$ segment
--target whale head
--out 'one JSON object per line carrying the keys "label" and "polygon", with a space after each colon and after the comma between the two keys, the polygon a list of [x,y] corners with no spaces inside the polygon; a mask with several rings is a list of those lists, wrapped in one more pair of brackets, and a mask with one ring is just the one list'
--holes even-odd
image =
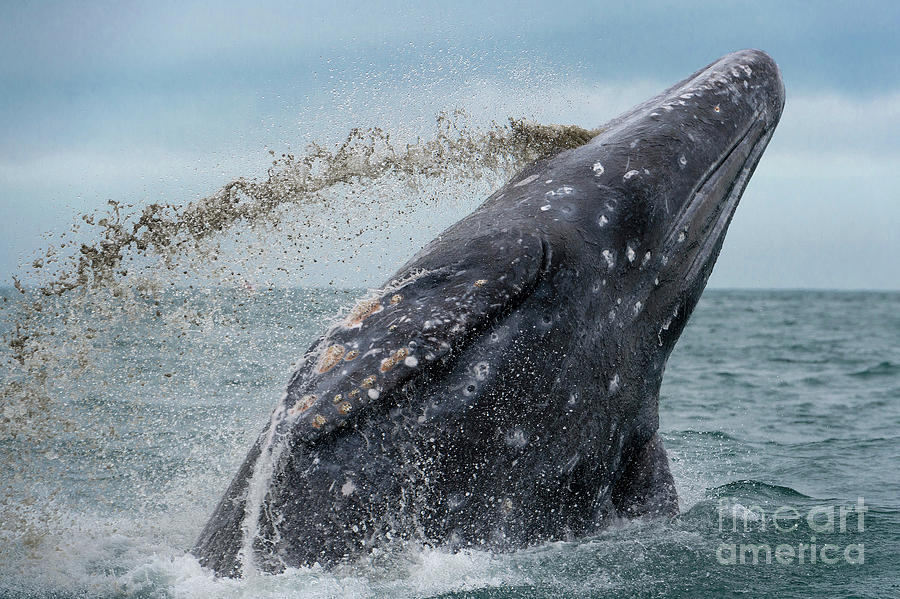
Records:
{"label": "whale head", "polygon": [[633,321],[639,326],[666,326],[657,336],[659,344],[670,350],[705,286],[741,196],[779,120],[784,104],[784,88],[778,67],[768,55],[755,49],[730,53],[610,122],[591,142],[558,159],[553,178],[559,181],[570,179],[594,188],[582,194],[584,205],[578,224],[579,232],[595,244],[602,279],[618,289],[617,300],[626,295],[635,308]]}

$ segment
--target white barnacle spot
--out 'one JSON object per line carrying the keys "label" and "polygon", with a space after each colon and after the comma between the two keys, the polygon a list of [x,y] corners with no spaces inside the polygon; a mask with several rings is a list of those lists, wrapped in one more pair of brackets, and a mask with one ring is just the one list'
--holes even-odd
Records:
{"label": "white barnacle spot", "polygon": [[370,399],[375,400],[379,398],[380,394],[380,392],[376,389],[372,388],[368,390],[367,394]]}
{"label": "white barnacle spot", "polygon": [[607,264],[610,269],[614,266],[615,260],[613,254],[607,249],[600,252],[607,263]]}
{"label": "white barnacle spot", "polygon": [[686,236],[684,231],[681,231],[678,236],[678,242],[682,242],[685,240]]}
{"label": "white barnacle spot", "polygon": [[528,184],[536,180],[539,177],[536,175],[532,175],[528,177],[527,177],[521,181],[515,184],[514,183],[514,187],[520,187]]}
{"label": "white barnacle spot", "polygon": [[661,260],[661,264],[664,266],[668,264],[669,259],[668,256],[662,256]]}
{"label": "white barnacle spot", "polygon": [[356,489],[355,484],[349,479],[347,479],[341,488],[341,492],[343,496],[348,496],[352,494]]}
{"label": "white barnacle spot", "polygon": [[629,245],[627,245],[626,250],[626,255],[629,262],[633,262],[635,258],[635,252],[633,248]]}
{"label": "white barnacle spot", "polygon": [[605,226],[608,222],[608,218],[604,215],[601,215],[599,219],[598,220],[598,225],[601,227]]}
{"label": "white barnacle spot", "polygon": [[624,180],[628,180],[637,175],[641,172],[637,170],[631,170],[627,172],[626,172],[624,176],[623,177]]}
{"label": "white barnacle spot", "polygon": [[659,279],[658,277],[654,279],[654,285],[658,286],[659,284]]}
{"label": "white barnacle spot", "polygon": [[404,365],[410,368],[415,368],[418,364],[418,359],[414,356],[407,356],[404,361]]}
{"label": "white barnacle spot", "polygon": [[679,163],[682,167],[686,166],[687,162],[686,156],[682,155],[679,158]]}
{"label": "white barnacle spot", "polygon": [[484,381],[487,377],[489,373],[490,369],[490,364],[485,361],[481,361],[476,363],[472,369],[476,380],[480,381]]}
{"label": "white barnacle spot", "polygon": [[752,75],[752,69],[747,65],[740,65],[740,67],[745,73],[748,78]]}
{"label": "white barnacle spot", "polygon": [[642,260],[642,265],[645,265],[651,258],[651,252],[647,251],[649,252],[646,252]]}
{"label": "white barnacle spot", "polygon": [[593,164],[592,169],[595,175],[595,176],[599,176],[603,174],[605,170],[602,164],[598,161]]}
{"label": "white barnacle spot", "polygon": [[615,374],[611,380],[610,380],[608,388],[610,393],[614,393],[618,390],[620,385],[619,378],[618,374]]}
{"label": "white barnacle spot", "polygon": [[721,111],[720,105],[718,103],[717,105],[715,105],[714,110],[717,114],[718,113]]}
{"label": "white barnacle spot", "polygon": [[549,179],[545,181],[545,184],[551,184],[553,181],[553,179]]}
{"label": "white barnacle spot", "polygon": [[634,308],[634,314],[636,315],[641,311],[642,307],[642,303],[639,301],[635,303]]}
{"label": "white barnacle spot", "polygon": [[614,321],[616,317],[616,313],[615,310],[610,310],[608,314],[608,317],[610,321]]}
{"label": "white barnacle spot", "polygon": [[507,445],[517,448],[523,448],[528,442],[528,437],[522,428],[517,427],[505,433],[504,438]]}
{"label": "white barnacle spot", "polygon": [[289,413],[293,415],[306,411],[313,407],[317,401],[318,397],[315,395],[309,394],[302,397],[290,408]]}
{"label": "white barnacle spot", "polygon": [[540,210],[543,211],[547,211],[551,209],[551,205],[549,204],[545,204],[547,205],[541,206]]}
{"label": "white barnacle spot", "polygon": [[569,195],[573,193],[575,189],[570,186],[562,186],[555,190],[555,195]]}

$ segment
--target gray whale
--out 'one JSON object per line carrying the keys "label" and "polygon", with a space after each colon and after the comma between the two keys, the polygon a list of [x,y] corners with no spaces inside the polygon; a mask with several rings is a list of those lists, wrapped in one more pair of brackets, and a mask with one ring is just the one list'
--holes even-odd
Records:
{"label": "gray whale", "polygon": [[540,161],[520,173],[469,215],[438,236],[394,275],[382,291],[362,301],[310,348],[288,384],[287,391],[191,551],[220,575],[239,576],[250,568],[271,571],[316,563],[327,565],[366,553],[379,544],[407,538],[452,547],[481,547],[500,550],[593,533],[614,517],[651,517],[677,514],[677,497],[658,429],[658,395],[666,362],[705,286],[739,200],[780,118],[785,93],[777,64],[762,51],[746,50],[725,56],[607,124],[602,133],[583,146]]}

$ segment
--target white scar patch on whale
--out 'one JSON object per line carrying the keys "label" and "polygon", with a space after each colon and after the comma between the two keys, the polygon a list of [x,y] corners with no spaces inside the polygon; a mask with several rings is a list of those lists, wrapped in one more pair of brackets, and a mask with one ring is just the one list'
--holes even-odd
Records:
{"label": "white scar patch on whale", "polygon": [[605,170],[602,164],[598,161],[593,164],[592,169],[595,175],[595,176],[599,176],[603,174]]}
{"label": "white scar patch on whale", "polygon": [[619,375],[615,374],[611,380],[610,380],[608,389],[610,393],[614,393],[618,390],[620,385],[619,380]]}
{"label": "white scar patch on whale", "polygon": [[605,260],[606,260],[607,264],[610,269],[614,266],[615,262],[614,258],[612,253],[608,249],[601,252],[601,253]]}
{"label": "white scar patch on whale", "polygon": [[605,226],[608,222],[608,218],[604,215],[601,215],[598,221],[599,226],[601,227]]}
{"label": "white scar patch on whale", "polygon": [[626,249],[626,255],[628,259],[629,262],[634,262],[635,256],[635,252],[633,248],[629,245],[628,245]]}
{"label": "white scar patch on whale", "polygon": [[637,170],[631,170],[626,173],[623,177],[624,180],[627,180],[641,173]]}
{"label": "white scar patch on whale", "polygon": [[526,185],[532,182],[538,178],[538,176],[536,175],[532,175],[515,184],[514,187],[518,187]]}

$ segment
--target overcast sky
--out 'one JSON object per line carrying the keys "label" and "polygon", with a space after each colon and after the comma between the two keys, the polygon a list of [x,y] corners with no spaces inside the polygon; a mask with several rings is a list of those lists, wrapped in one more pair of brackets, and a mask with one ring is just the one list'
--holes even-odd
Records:
{"label": "overcast sky", "polygon": [[102,206],[108,198],[140,203],[162,200],[183,202],[212,192],[234,177],[264,175],[267,149],[298,148],[351,126],[421,122],[437,110],[461,105],[488,119],[523,114],[546,121],[596,125],[728,52],[753,46],[768,51],[782,67],[788,99],[782,122],[739,207],[710,286],[900,289],[900,2],[769,2],[678,2],[373,2],[195,3],[191,2],[105,3],[3,2],[0,6],[0,266],[0,285],[9,283],[18,263],[43,244],[41,232],[65,227],[80,212]]}

